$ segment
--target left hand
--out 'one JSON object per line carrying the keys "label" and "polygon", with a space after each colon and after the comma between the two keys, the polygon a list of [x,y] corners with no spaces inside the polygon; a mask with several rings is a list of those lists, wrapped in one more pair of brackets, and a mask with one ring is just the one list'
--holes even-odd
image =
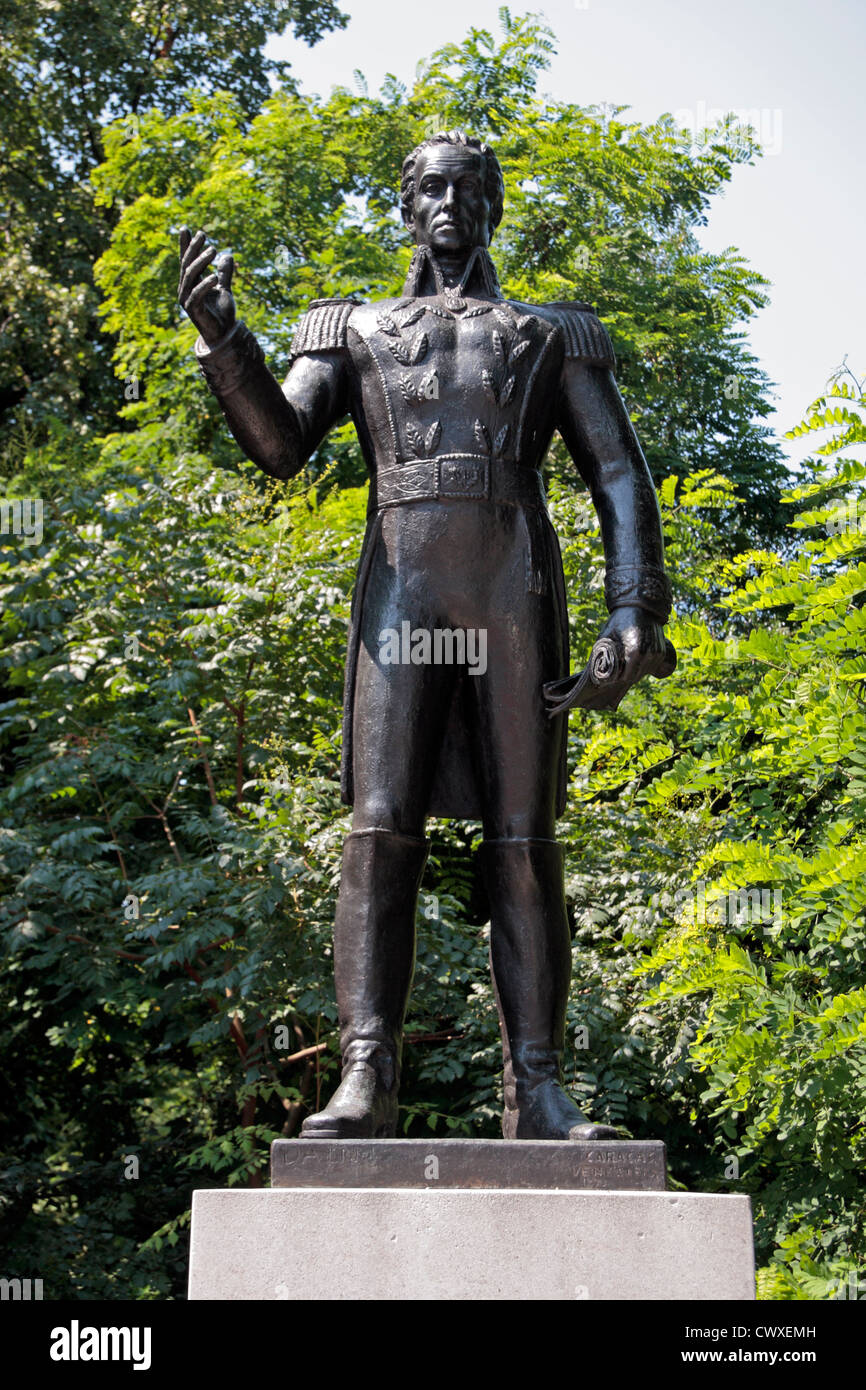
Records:
{"label": "left hand", "polygon": [[649,611],[635,607],[622,607],[614,610],[594,647],[586,668],[577,675],[546,684],[542,689],[550,718],[575,707],[590,709],[616,709],[632,685],[646,675],[666,678],[676,668],[676,652],[671,642],[665,637],[663,626]]}

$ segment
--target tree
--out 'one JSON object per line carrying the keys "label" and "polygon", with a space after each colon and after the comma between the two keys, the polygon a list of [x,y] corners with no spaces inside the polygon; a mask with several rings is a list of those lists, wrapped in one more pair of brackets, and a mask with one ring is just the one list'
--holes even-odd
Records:
{"label": "tree", "polygon": [[808,479],[786,491],[798,544],[790,557],[769,551],[742,554],[725,571],[727,610],[752,619],[749,636],[718,639],[687,622],[681,631],[687,654],[708,667],[700,683],[719,690],[712,720],[723,725],[711,743],[704,712],[693,749],[646,790],[646,811],[661,819],[673,808],[697,807],[707,834],[693,876],[708,883],[710,904],[701,921],[691,894],[683,910],[661,914],[672,924],[644,968],[656,978],[649,1008],[683,1000],[695,1022],[689,1064],[707,1082],[698,1099],[716,1126],[715,1150],[726,1155],[754,1198],[761,1245],[777,1247],[763,1284],[769,1297],[847,1297],[849,1275],[856,1279],[866,1241],[866,1210],[860,1178],[866,1145],[866,989],[866,718],[863,706],[866,569],[866,465],[844,452],[866,442],[863,383],[840,374],[791,435],[825,435]]}
{"label": "tree", "polygon": [[289,64],[264,57],[266,38],[288,28],[309,45],[348,21],[331,0],[185,0],[182,5],[150,0],[123,8],[107,0],[60,0],[32,6],[1,0],[0,95],[4,113],[4,136],[0,152],[0,231],[4,250],[0,286],[0,426],[15,457],[20,456],[21,430],[54,417],[81,429],[114,423],[121,403],[111,378],[111,343],[99,335],[91,266],[107,243],[116,214],[95,208],[88,176],[105,157],[104,133],[107,123],[120,120],[131,138],[140,115],[155,106],[168,114],[187,107],[189,90],[231,89],[239,110],[251,117],[269,93],[272,79],[291,87]]}
{"label": "tree", "polygon": [[[177,253],[171,227],[199,223],[237,254],[240,308],[281,370],[299,312],[316,296],[398,293],[410,249],[394,212],[400,159],[431,126],[470,120],[495,137],[511,193],[493,251],[515,297],[595,299],[614,335],[623,386],[659,484],[678,615],[676,677],[637,688],[614,717],[572,716],[566,843],[575,968],[566,1077],[594,1116],[668,1141],[675,1181],[697,1189],[754,1192],[764,1292],[783,1297],[829,1292],[862,1252],[862,1203],[852,1177],[862,1160],[862,728],[862,532],[831,519],[861,515],[863,468],[851,460],[811,466],[783,506],[778,503],[779,456],[760,423],[767,385],[740,327],[762,302],[763,282],[735,254],[703,256],[693,233],[749,142],[724,131],[700,153],[684,147],[667,119],[650,126],[534,95],[552,40],[542,24],[503,13],[503,42],[479,31],[431,56],[410,92],[390,78],[379,96],[340,90],[324,103],[282,86],[266,99],[209,88],[141,97],[134,125],[97,115],[104,157],[84,183],[69,171],[57,248],[29,242],[25,220],[8,229],[31,279],[16,321],[33,354],[23,430],[6,452],[7,506],[39,498],[44,522],[0,535],[1,923],[7,960],[0,991],[10,1024],[1,1038],[5,1163],[0,1189],[10,1259],[45,1271],[46,1296],[180,1296],[190,1185],[262,1181],[270,1138],[295,1132],[339,1065],[328,945],[346,815],[338,797],[338,728],[347,614],[367,495],[352,430],[337,430],[291,489],[271,485],[240,457],[194,368],[191,327],[176,309]],[[417,981],[409,1023],[401,1118],[407,1133],[497,1133],[500,1046],[486,962],[486,904],[472,864],[478,826],[441,822],[421,892]],[[564,554],[575,664],[585,656],[602,620],[602,559],[594,514],[563,452],[554,450],[548,481]],[[28,158],[44,203],[66,166],[48,113],[41,128],[18,124],[6,176],[27,182]],[[845,448],[863,440],[861,389],[839,380],[803,428],[836,425]],[[752,919],[754,891],[783,892],[782,926]],[[778,523],[793,505],[807,507],[787,532]],[[74,315],[64,285],[87,290]],[[67,270],[43,269],[55,251]]]}
{"label": "tree", "polygon": [[[700,252],[694,233],[735,164],[756,153],[749,136],[724,125],[706,150],[689,150],[668,118],[647,127],[566,103],[542,103],[532,92],[538,69],[548,60],[549,31],[503,12],[507,32],[499,49],[483,34],[434,54],[409,93],[391,79],[380,97],[339,89],[324,103],[282,89],[251,123],[228,97],[196,98],[191,110],[169,117],[152,111],[132,140],[121,126],[106,132],[107,159],[94,175],[100,205],[119,209],[118,225],[97,270],[105,324],[118,337],[120,370],[148,376],[151,405],[146,415],[181,407],[189,372],[189,325],[181,325],[175,305],[176,249],[166,229],[190,221],[236,251],[239,269],[235,283],[244,316],[271,348],[276,369],[283,368],[296,316],[315,296],[398,294],[409,256],[409,240],[395,217],[401,159],[431,126],[470,120],[494,131],[507,182],[506,214],[493,246],[505,288],[515,298],[583,298],[596,303],[613,336],[624,394],[643,438],[656,481],[704,468],[721,473],[736,485],[723,526],[729,552],[780,533],[779,486],[786,472],[763,419],[769,412],[766,378],[747,348],[740,323],[764,303],[763,280],[732,250],[719,257]],[[363,482],[363,463],[357,449],[338,480]],[[493,111],[486,103],[507,90],[510,98]],[[568,466],[560,453],[554,463],[562,477]],[[449,75],[456,62],[463,75],[459,84]]]}

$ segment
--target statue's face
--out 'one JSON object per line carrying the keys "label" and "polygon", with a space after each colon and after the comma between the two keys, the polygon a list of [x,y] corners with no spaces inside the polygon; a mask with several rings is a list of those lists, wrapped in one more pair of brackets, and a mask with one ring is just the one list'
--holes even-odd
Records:
{"label": "statue's face", "polygon": [[454,253],[489,244],[489,226],[490,206],[485,192],[484,159],[479,151],[445,144],[426,148],[418,156],[415,169],[415,189],[413,215],[405,220],[418,245],[428,245],[435,251]]}

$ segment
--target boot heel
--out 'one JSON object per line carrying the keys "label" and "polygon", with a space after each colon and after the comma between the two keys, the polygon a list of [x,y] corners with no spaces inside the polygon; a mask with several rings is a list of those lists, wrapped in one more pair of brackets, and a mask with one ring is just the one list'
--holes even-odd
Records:
{"label": "boot heel", "polygon": [[563,854],[559,843],[542,839],[484,840],[481,859],[491,910],[490,945],[491,970],[503,1044],[504,1084],[503,1138],[530,1140],[608,1140],[620,1137],[612,1127],[591,1123],[561,1086],[560,1070],[571,968],[571,948],[565,902]]}

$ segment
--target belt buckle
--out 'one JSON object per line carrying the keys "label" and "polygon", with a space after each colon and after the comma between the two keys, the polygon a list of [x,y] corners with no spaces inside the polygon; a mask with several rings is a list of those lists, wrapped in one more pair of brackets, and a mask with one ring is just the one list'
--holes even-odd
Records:
{"label": "belt buckle", "polygon": [[[441,457],[437,459],[437,496],[486,500],[490,494],[490,482],[489,459],[461,459]],[[444,472],[443,479],[443,465],[446,465]]]}

